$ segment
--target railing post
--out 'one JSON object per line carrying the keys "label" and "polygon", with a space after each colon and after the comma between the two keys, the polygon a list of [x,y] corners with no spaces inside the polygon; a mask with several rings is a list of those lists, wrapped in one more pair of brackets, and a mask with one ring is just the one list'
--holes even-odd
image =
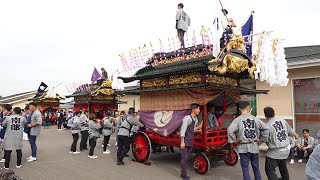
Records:
{"label": "railing post", "polygon": [[203,147],[206,147],[207,143],[207,108],[206,103],[204,106],[203,104],[202,111],[203,111],[202,114],[202,133]]}

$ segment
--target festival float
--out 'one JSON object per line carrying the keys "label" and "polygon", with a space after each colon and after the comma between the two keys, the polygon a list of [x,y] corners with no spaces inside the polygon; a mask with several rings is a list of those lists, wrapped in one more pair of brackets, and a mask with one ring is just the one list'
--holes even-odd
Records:
{"label": "festival float", "polygon": [[118,107],[118,104],[122,104],[127,102],[125,102],[119,101],[119,96],[113,88],[112,90],[112,82],[109,80],[105,80],[100,86],[97,84],[85,84],[78,87],[74,93],[66,97],[70,98],[73,97],[74,99],[74,111],[81,109],[83,110],[87,110],[96,114],[97,118],[102,119],[104,115],[103,113],[107,111],[117,111]]}
{"label": "festival float", "polygon": [[[60,95],[56,92],[54,87],[53,87],[49,89],[51,90],[45,91],[43,93],[39,93],[38,91],[37,95],[33,98],[28,100],[31,101],[36,102],[38,105],[39,111],[43,112],[41,113],[47,112],[52,114],[51,119],[51,124],[55,124],[58,118],[56,112],[56,111],[60,110],[60,100],[64,100],[66,98]],[[42,117],[43,121],[44,119],[44,114]]]}
{"label": "festival float", "polygon": [[[242,35],[232,32],[231,38],[222,40],[220,53],[214,56],[215,43],[211,38],[221,38],[212,36],[209,29],[202,28],[201,34],[202,44],[196,44],[194,32],[192,46],[185,48],[175,48],[176,50],[164,52],[160,40],[160,52],[155,53],[153,48],[148,52],[146,46],[140,51],[132,52],[127,55],[120,55],[123,66],[130,64],[134,67],[134,58],[139,57],[143,60],[148,54],[149,56],[144,65],[131,76],[125,77],[118,77],[125,83],[140,81],[140,88],[121,92],[125,93],[140,94],[140,121],[145,125],[146,129],[142,130],[134,136],[132,144],[132,151],[135,161],[142,163],[150,164],[148,161],[151,155],[152,146],[172,146],[180,148],[179,133],[183,118],[190,113],[190,104],[197,103],[201,105],[201,114],[198,118],[203,120],[202,133],[196,133],[194,137],[193,148],[194,155],[193,160],[193,167],[198,174],[206,174],[211,164],[223,160],[227,165],[234,166],[238,162],[239,156],[235,148],[236,144],[228,144],[227,128],[220,127],[213,129],[207,129],[207,106],[212,105],[222,108],[224,112],[229,108],[236,106],[242,95],[251,94],[267,94],[267,90],[250,89],[241,86],[241,81],[248,79],[265,81],[272,86],[285,86],[287,82],[286,62],[282,45],[279,39],[273,39],[271,31],[254,34]],[[248,50],[248,44],[258,43],[257,53],[251,57],[247,54]],[[254,42],[247,37],[258,36],[258,40]],[[137,63],[136,68],[142,65]]]}

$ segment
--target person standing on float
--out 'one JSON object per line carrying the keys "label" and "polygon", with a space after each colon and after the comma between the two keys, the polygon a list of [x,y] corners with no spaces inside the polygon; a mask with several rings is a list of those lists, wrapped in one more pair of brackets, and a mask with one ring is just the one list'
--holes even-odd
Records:
{"label": "person standing on float", "polygon": [[189,25],[190,27],[190,19],[186,12],[183,9],[184,6],[181,2],[180,4],[179,2],[178,7],[176,14],[176,24],[177,34],[181,43],[181,47],[184,48],[185,48],[184,38],[184,34],[187,32],[188,28]]}

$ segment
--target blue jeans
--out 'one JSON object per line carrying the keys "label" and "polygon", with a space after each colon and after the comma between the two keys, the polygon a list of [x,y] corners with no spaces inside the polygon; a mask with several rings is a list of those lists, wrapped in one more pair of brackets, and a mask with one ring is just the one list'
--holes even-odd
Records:
{"label": "blue jeans", "polygon": [[239,153],[240,156],[240,160],[243,174],[243,179],[246,180],[250,180],[249,169],[249,162],[251,162],[251,165],[254,172],[255,180],[262,180],[259,168],[259,153],[254,153],[256,154],[250,153]]}
{"label": "blue jeans", "polygon": [[32,156],[32,157],[36,157],[37,151],[36,140],[37,136],[29,135],[29,142],[31,146]]}
{"label": "blue jeans", "polygon": [[45,121],[44,122],[44,127],[49,127],[49,122]]}

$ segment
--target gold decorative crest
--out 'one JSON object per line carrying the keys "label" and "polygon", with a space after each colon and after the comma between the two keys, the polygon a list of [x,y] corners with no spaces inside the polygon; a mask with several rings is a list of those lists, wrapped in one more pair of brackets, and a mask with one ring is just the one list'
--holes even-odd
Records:
{"label": "gold decorative crest", "polygon": [[211,74],[207,74],[206,77],[206,82],[208,83],[221,84],[233,86],[237,86],[237,81],[234,79],[226,77],[221,77]]}
{"label": "gold decorative crest", "polygon": [[[222,64],[214,67],[211,66],[213,65],[209,65],[208,69],[211,71],[215,71],[220,74],[231,73],[239,73],[243,72],[247,70],[251,79],[254,79],[254,72],[256,69],[256,63],[251,60],[249,60],[239,57],[235,56],[231,54],[227,54],[222,60]],[[230,41],[227,46],[227,51],[229,51],[233,49],[239,50],[245,52],[243,44],[244,44],[244,39],[238,37],[240,36],[236,36],[234,37],[239,39],[231,41]],[[251,67],[248,66],[249,61],[254,65]],[[211,62],[218,61],[219,59],[215,60],[208,61]]]}
{"label": "gold decorative crest", "polygon": [[82,102],[89,101],[90,100],[90,96],[76,96],[75,98],[74,96],[74,101],[77,102]]}
{"label": "gold decorative crest", "polygon": [[106,79],[106,81],[105,79],[101,85],[101,87],[106,87],[111,88],[112,86],[112,82],[108,79]]}
{"label": "gold decorative crest", "polygon": [[106,88],[102,88],[104,89],[100,89],[95,92],[92,96],[105,95],[109,96],[115,93],[115,90],[114,89]]}
{"label": "gold decorative crest", "polygon": [[95,96],[91,99],[96,100],[114,100],[114,97],[112,96],[98,95],[99,96]]}
{"label": "gold decorative crest", "polygon": [[142,80],[142,87],[145,88],[158,87],[162,87],[166,85],[166,78],[156,78],[152,79]]}
{"label": "gold decorative crest", "polygon": [[188,74],[178,75],[170,76],[169,83],[169,85],[178,85],[183,84],[200,83],[201,81],[201,74],[199,73],[192,73]]}

